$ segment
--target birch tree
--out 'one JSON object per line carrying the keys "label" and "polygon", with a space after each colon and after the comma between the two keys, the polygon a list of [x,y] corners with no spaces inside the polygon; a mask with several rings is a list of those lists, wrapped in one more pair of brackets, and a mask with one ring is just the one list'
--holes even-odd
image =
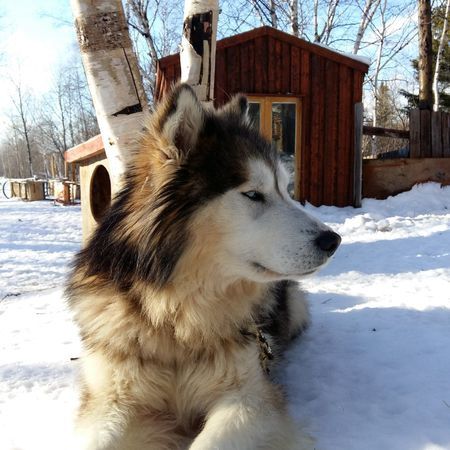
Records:
{"label": "birch tree", "polygon": [[83,63],[94,104],[102,137],[109,163],[113,195],[120,189],[128,155],[142,127],[144,113],[148,108],[147,102],[141,79],[136,57],[133,51],[121,0],[72,0],[72,7]]}
{"label": "birch tree", "polygon": [[375,13],[380,4],[381,0],[366,0],[365,4],[361,11],[361,16],[353,48],[353,54],[357,54],[361,46],[362,40],[368,28],[372,23]]}
{"label": "birch tree", "polygon": [[214,99],[215,58],[216,52],[216,42],[219,8],[218,0],[186,0],[183,21],[183,32],[180,53],[181,75],[181,80],[189,84],[193,87],[201,101],[209,102]]}
{"label": "birch tree", "polygon": [[436,57],[436,59],[433,80],[432,86],[434,102],[433,105],[433,110],[438,111],[440,102],[438,85],[440,72],[441,68],[441,63],[445,47],[448,46],[448,34],[449,24],[448,26],[450,11],[450,0],[446,0],[445,12],[444,15],[442,33],[439,41],[439,45]]}

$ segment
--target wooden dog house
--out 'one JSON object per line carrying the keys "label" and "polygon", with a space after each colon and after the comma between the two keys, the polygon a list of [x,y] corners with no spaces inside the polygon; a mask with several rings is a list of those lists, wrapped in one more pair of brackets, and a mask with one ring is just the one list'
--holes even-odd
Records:
{"label": "wooden dog house", "polygon": [[[250,111],[256,124],[277,148],[296,155],[296,172],[295,197],[302,202],[308,201],[315,205],[358,206],[361,190],[361,157],[355,145],[355,106],[361,103],[364,76],[368,70],[367,63],[295,37],[270,27],[261,27],[217,42],[215,86],[215,99],[217,106],[224,104],[232,94],[242,92],[250,98]],[[179,54],[174,54],[159,60],[157,77],[156,98],[160,99],[180,75]]]}
{"label": "wooden dog house", "polygon": [[95,228],[98,222],[110,206],[112,189],[109,171],[109,166],[101,136],[99,135],[65,152],[65,161],[68,163],[78,163],[80,170],[81,204],[82,210],[82,220],[83,240],[85,241]]}

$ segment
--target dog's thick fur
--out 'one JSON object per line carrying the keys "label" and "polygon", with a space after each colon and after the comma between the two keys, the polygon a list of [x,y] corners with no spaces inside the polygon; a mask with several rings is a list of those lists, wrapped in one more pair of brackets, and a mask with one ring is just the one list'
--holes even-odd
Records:
{"label": "dog's thick fur", "polygon": [[293,280],[322,266],[338,245],[338,238],[323,225],[305,214],[286,192],[287,177],[275,151],[248,123],[246,98],[238,95],[220,110],[205,109],[188,86],[178,84],[152,116],[139,146],[130,162],[124,186],[86,247],[79,253],[67,290],[68,300],[79,328],[84,348],[81,360],[81,398],[77,424],[82,449],[184,450],[305,449],[305,440],[288,417],[283,396],[261,365],[262,346],[255,337],[258,329],[267,334],[274,349],[280,349],[308,323],[308,312],[301,293]]}

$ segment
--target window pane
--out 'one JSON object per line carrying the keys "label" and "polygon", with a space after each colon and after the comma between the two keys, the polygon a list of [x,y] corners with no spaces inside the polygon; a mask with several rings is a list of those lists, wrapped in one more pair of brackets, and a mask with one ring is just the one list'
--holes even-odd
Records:
{"label": "window pane", "polygon": [[260,130],[261,122],[261,107],[260,103],[253,102],[249,102],[249,114],[251,122],[251,125],[255,127],[258,130]]}
{"label": "window pane", "polygon": [[296,121],[296,104],[292,103],[272,103],[272,143],[278,151],[283,151],[289,154],[295,154]]}

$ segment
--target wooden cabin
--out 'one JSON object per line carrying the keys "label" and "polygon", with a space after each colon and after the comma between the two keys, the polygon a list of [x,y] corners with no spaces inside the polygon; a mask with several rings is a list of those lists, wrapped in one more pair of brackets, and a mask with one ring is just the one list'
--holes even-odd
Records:
{"label": "wooden cabin", "polygon": [[[246,94],[250,101],[250,112],[255,124],[278,149],[295,155],[296,180],[295,185],[295,197],[302,202],[307,201],[315,205],[358,206],[361,195],[361,156],[355,145],[355,106],[362,102],[363,79],[368,70],[368,64],[359,60],[298,38],[270,27],[261,27],[217,42],[215,81],[215,101],[217,106],[224,104],[231,95],[240,92]],[[179,54],[163,57],[158,64],[156,98],[161,99],[164,94],[180,76]]]}
{"label": "wooden cabin", "polygon": [[[224,103],[235,93],[245,93],[250,99],[250,113],[255,124],[276,148],[294,156],[296,174],[295,195],[298,200],[316,205],[357,206],[361,193],[361,156],[355,149],[355,105],[361,105],[363,80],[369,65],[356,59],[345,56],[322,46],[316,45],[269,27],[262,27],[217,42],[215,86],[215,101],[217,106]],[[109,206],[111,199],[111,182],[109,174],[109,167],[101,137],[97,136],[65,153],[66,162],[79,164],[82,206],[83,235],[85,240]],[[161,59],[158,64],[156,99],[160,100],[173,83],[180,78],[179,54],[174,54]]]}

